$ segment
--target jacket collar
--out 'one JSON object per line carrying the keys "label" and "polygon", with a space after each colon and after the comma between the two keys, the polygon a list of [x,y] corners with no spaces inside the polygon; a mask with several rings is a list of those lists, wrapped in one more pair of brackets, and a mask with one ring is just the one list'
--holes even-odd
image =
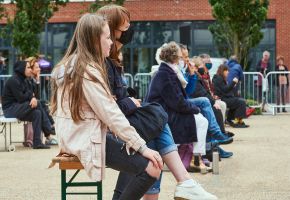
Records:
{"label": "jacket collar", "polygon": [[169,66],[167,66],[169,65],[163,62],[160,64],[159,71],[165,71],[171,74],[175,74],[176,75],[175,71]]}

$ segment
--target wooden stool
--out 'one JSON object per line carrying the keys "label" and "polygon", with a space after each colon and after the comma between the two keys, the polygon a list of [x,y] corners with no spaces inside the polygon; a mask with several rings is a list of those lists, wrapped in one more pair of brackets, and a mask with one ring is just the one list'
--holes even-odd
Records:
{"label": "wooden stool", "polygon": [[[68,155],[65,154],[65,157],[64,155],[56,157],[52,159],[52,162],[49,168],[54,166],[56,164],[54,163],[59,163],[59,168],[61,171],[61,198],[62,200],[66,200],[66,196],[69,195],[97,195],[97,200],[102,200],[102,182],[72,182],[78,174],[82,168],[83,169],[84,169],[78,158],[76,156]],[[93,187],[91,186],[96,186],[97,187],[97,191],[96,193],[92,192],[81,192],[83,193],[75,192],[67,192],[67,188],[70,187],[88,187],[86,186]],[[67,181],[66,172],[66,170],[76,170],[76,171],[69,181]]]}

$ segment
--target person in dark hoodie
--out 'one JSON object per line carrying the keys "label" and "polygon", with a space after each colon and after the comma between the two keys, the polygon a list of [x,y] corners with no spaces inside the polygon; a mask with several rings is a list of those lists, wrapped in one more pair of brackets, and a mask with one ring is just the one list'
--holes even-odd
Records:
{"label": "person in dark hoodie", "polygon": [[46,137],[49,137],[52,132],[51,125],[40,104],[37,100],[33,92],[25,79],[31,76],[31,66],[25,61],[17,61],[14,66],[14,70],[15,74],[8,79],[4,87],[4,91],[2,99],[2,105],[5,118],[18,118],[19,120],[32,122],[33,130],[34,133],[33,138],[33,149],[49,149],[50,147],[42,143],[41,138],[41,131],[43,131]]}

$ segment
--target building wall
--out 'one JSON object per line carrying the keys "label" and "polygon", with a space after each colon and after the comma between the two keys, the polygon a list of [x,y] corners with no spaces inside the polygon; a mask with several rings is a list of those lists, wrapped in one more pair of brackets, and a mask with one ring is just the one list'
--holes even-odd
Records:
{"label": "building wall", "polygon": [[[213,20],[211,12],[211,8],[207,0],[127,0],[124,5],[124,6],[128,8],[131,14],[131,20],[136,21],[157,21],[170,20],[168,21],[177,20]],[[288,0],[271,0],[268,15],[268,19],[276,19],[276,54],[285,56],[285,62],[290,64],[290,49],[289,51],[290,43],[290,11],[289,13],[290,1]],[[79,10],[85,8],[90,3],[69,3],[66,7],[61,9],[50,21],[53,22],[69,22],[76,21],[80,15]]]}
{"label": "building wall", "polygon": [[[136,21],[157,21],[170,20],[168,21],[177,20],[212,20],[211,9],[208,0],[127,0],[124,5],[124,6],[128,8],[131,14],[131,20]],[[277,55],[284,55],[286,63],[290,63],[290,53],[289,49],[290,45],[290,14],[289,10],[290,4],[290,0],[271,0],[268,16],[268,19],[272,19],[276,20],[276,51]],[[68,3],[65,7],[61,7],[57,13],[48,21],[52,23],[69,22],[76,22],[81,15],[86,9],[89,6],[90,2],[78,2],[74,3]],[[6,6],[11,16],[14,14],[13,6],[7,4]],[[0,22],[0,24],[6,22],[3,18]]]}

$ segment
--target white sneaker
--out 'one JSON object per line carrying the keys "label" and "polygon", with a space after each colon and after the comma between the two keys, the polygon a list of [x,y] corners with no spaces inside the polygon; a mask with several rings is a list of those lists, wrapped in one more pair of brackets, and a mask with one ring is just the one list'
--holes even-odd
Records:
{"label": "white sneaker", "polygon": [[176,186],[174,197],[175,200],[216,200],[219,199],[215,196],[209,193],[202,188],[200,184],[195,181],[194,181],[195,183],[191,185],[180,184]]}

